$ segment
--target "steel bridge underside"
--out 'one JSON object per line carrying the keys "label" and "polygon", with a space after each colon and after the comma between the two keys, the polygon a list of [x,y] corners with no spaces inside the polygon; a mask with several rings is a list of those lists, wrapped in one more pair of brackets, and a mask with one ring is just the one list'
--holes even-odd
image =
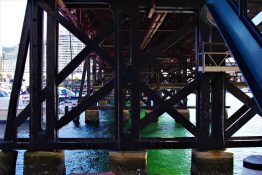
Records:
{"label": "steel bridge underside", "polygon": [[[234,136],[235,133],[257,114],[261,115],[259,98],[262,91],[261,82],[257,82],[252,72],[246,70],[242,57],[236,62],[241,63],[240,68],[254,94],[254,98],[248,97],[237,85],[242,82],[232,81],[233,75],[227,72],[201,72],[197,70],[201,62],[202,48],[200,43],[209,43],[206,52],[215,53],[226,53],[229,49],[234,56],[243,54],[237,49],[231,49],[235,45],[227,39],[227,26],[221,29],[223,21],[208,0],[207,5],[216,22],[220,20],[217,28],[202,21],[203,15],[202,9],[206,2],[193,0],[175,0],[157,1],[135,0],[122,1],[90,0],[28,0],[21,36],[12,92],[9,107],[4,139],[0,140],[0,149],[4,150],[15,149],[40,150],[71,149],[99,149],[122,150],[155,149],[175,149],[192,148],[204,150],[231,147],[262,147],[262,136]],[[58,138],[58,131],[72,121],[77,122],[79,116],[86,110],[94,108],[94,104],[108,96],[114,100],[114,138]],[[78,105],[63,116],[59,116],[58,107],[57,88],[82,62],[84,65]],[[140,131],[166,112],[193,135],[189,137],[159,138],[141,138]],[[73,58],[63,70],[58,71],[58,24],[62,25],[67,30],[85,44],[85,48]],[[18,99],[24,72],[28,49],[29,49],[30,73],[30,102],[21,113],[17,114]],[[196,123],[193,123],[177,111],[181,108],[187,108],[186,97],[191,94],[196,94]],[[225,95],[226,91],[230,93],[244,104],[233,115],[226,117]],[[254,0],[248,3],[249,13],[243,15],[253,17],[262,9],[262,2]],[[127,100],[130,100],[131,126],[127,129],[124,124],[123,111]],[[17,133],[19,127],[29,119],[29,138],[19,138]],[[140,120],[140,101],[144,102],[153,111]],[[214,54],[212,62],[205,63],[211,65],[217,62],[226,65],[225,58]],[[46,106],[45,127],[43,127],[42,106],[45,100]],[[44,31],[46,27],[46,59],[43,58]],[[43,78],[43,61],[46,61],[46,79]],[[86,82],[86,97],[81,97],[85,82]],[[47,13],[47,23],[43,24],[43,12]],[[90,93],[91,87],[97,87],[94,93]],[[223,43],[221,45],[214,47],[215,43]],[[261,25],[254,31],[261,30]],[[92,59],[93,67],[89,66]],[[153,107],[149,101],[154,101]],[[43,81],[47,82],[43,88]],[[243,8],[244,3],[239,7]]]}

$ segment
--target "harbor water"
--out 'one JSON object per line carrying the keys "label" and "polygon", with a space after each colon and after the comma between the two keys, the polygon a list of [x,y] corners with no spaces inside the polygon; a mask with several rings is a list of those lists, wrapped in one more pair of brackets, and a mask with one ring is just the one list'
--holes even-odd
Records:
{"label": "harbor water", "polygon": [[[179,150],[171,149],[158,149],[156,150],[147,150],[147,173],[150,175],[186,175],[190,174],[191,158],[191,149],[177,149]],[[69,174],[72,172],[77,173],[96,173],[109,171],[108,162],[108,152],[105,150],[66,150],[65,155],[66,173]],[[65,138],[66,137],[73,137],[77,138],[86,137],[90,138],[101,137],[99,138],[113,137],[113,112],[109,110],[100,111],[100,120],[98,125],[88,125],[84,123],[84,114],[81,115],[80,122],[81,122],[79,126],[75,126],[72,122],[70,123],[59,131],[59,137]],[[142,137],[159,137],[168,138],[177,137],[192,136],[188,131],[181,127],[176,127],[176,122],[166,113],[160,117],[159,122],[153,123],[142,129],[141,134]],[[254,154],[262,155],[262,147],[256,147],[254,148],[230,148],[229,150],[234,153],[234,175],[240,175],[242,172],[242,162],[245,157]],[[234,136],[240,135],[245,136],[257,136],[262,135],[262,118],[257,115],[245,125]],[[229,117],[243,104],[229,94],[227,94],[226,105],[231,107],[227,109]],[[18,155],[16,175],[20,175],[23,174],[23,157],[24,151],[20,150]],[[24,123],[19,129],[19,137],[28,137],[28,123]],[[195,95],[190,95],[188,98],[188,105],[195,106]],[[190,121],[195,124],[195,109],[190,109]],[[3,137],[5,123],[0,123],[0,137]],[[145,111],[141,111],[142,116]]]}

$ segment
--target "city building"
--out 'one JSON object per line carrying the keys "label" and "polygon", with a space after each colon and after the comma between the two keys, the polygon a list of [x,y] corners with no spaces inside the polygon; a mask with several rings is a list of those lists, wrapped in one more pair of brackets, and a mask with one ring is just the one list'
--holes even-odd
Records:
{"label": "city building", "polygon": [[[67,31],[65,30],[61,30],[59,31],[58,56],[58,71],[60,72],[77,54],[83,49],[85,45],[74,36]],[[3,50],[1,54],[0,61],[1,62],[0,67],[2,74],[7,76],[13,77],[15,70],[18,51],[18,45],[15,46],[11,47],[3,47]],[[80,78],[81,76],[82,71],[83,67],[82,63],[80,66],[76,68],[71,77],[69,77],[70,79],[75,78]],[[24,78],[27,83],[29,80],[29,61],[28,56],[26,63]],[[44,59],[43,66],[43,73],[45,77],[46,71],[46,42],[44,45],[43,55]]]}

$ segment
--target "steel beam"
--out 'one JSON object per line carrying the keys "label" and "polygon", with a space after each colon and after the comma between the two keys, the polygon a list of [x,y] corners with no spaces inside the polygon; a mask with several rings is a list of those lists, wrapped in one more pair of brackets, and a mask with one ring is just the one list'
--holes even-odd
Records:
{"label": "steel beam", "polygon": [[171,106],[165,101],[160,97],[153,91],[145,85],[143,83],[139,82],[140,89],[151,99],[159,105],[163,105],[166,112],[173,118],[189,131],[191,133],[194,135],[197,135],[197,130],[195,126],[175,109]]}
{"label": "steel beam", "polygon": [[[47,37],[46,50],[46,62],[47,60],[46,67],[47,78],[46,87],[46,137],[48,140],[52,140],[54,141],[57,136],[57,134],[54,128],[54,125],[58,118],[58,98],[56,81],[56,77],[58,73],[58,24],[55,19],[54,20],[51,16],[47,15],[47,34],[46,39]],[[56,8],[56,4],[54,0],[49,0],[49,3],[54,7],[52,8]]]}
{"label": "steel beam", "polygon": [[225,86],[224,88],[225,73],[220,72],[222,73],[211,73],[213,74],[213,78],[211,81],[211,140],[215,142],[215,144],[214,144],[217,148],[221,148],[221,149],[225,147],[225,136],[224,132],[225,118]]}
{"label": "steel beam", "polygon": [[18,98],[19,100],[20,91],[22,83],[25,66],[29,43],[29,36],[30,22],[29,18],[30,18],[31,5],[31,1],[28,1],[28,3],[26,9],[24,20],[21,34],[19,47],[15,71],[13,85],[9,103],[8,113],[6,126],[5,133],[5,137],[4,135],[5,140],[14,140],[16,137],[16,130],[17,130],[14,124],[15,119],[17,114]]}
{"label": "steel beam", "polygon": [[196,125],[198,129],[198,147],[200,150],[204,150],[209,148],[210,144],[210,138],[209,140],[210,132],[209,126],[210,124],[210,111],[209,111],[211,106],[210,105],[210,77],[207,73],[205,74],[201,74],[199,75],[200,79],[200,85],[197,96],[198,96],[197,99],[198,100],[197,104],[198,104],[197,108]]}
{"label": "steel beam", "polygon": [[[168,10],[166,9],[173,10],[178,10],[182,11],[187,10],[196,10],[198,5],[198,2],[193,0],[167,0],[163,1],[155,1],[155,5],[157,10]],[[65,5],[70,8],[77,8],[81,7],[81,8],[85,7],[87,8],[91,6],[92,7],[91,5],[103,5],[104,9],[106,6],[104,5],[109,5],[111,1],[107,0],[87,0],[89,1],[83,0],[64,0]],[[151,5],[151,2],[146,0],[142,0],[140,1],[139,2],[139,6],[141,10],[146,10],[150,9]]]}
{"label": "steel beam", "polygon": [[121,43],[122,39],[121,30],[122,28],[123,12],[121,9],[122,4],[120,1],[116,1],[114,5],[115,9],[114,8],[114,13],[115,41],[115,55],[116,59],[115,76],[115,115],[114,120],[115,130],[115,137],[117,140],[119,149],[121,147],[121,143],[124,135],[123,128],[124,130],[123,123],[123,109],[124,103],[123,98],[123,79],[122,75],[121,68],[123,65],[123,61],[121,53],[121,48],[122,44]]}
{"label": "steel beam", "polygon": [[193,18],[192,19],[187,22],[189,23],[187,23],[178,30],[176,31],[170,36],[164,40],[162,40],[164,41],[153,48],[149,50],[143,58],[143,61],[152,61],[153,58],[157,58],[159,56],[167,49],[171,47],[180,41],[184,39],[190,35],[192,33],[193,33],[195,25],[196,25],[196,20],[197,19]]}
{"label": "steel beam", "polygon": [[[87,69],[87,68],[90,64],[89,65],[90,58],[87,57],[84,62],[83,70],[82,75],[80,87],[78,99],[78,104],[81,102],[82,98],[83,91],[85,80]],[[80,123],[79,120],[80,116],[78,117],[73,120],[75,124],[79,124]]]}
{"label": "steel beam", "polygon": [[[186,97],[195,90],[198,86],[198,84],[197,80],[194,80],[194,81],[190,83],[183,88],[175,94],[169,99],[165,102],[167,103],[171,106],[173,106],[179,102],[184,98]],[[165,104],[163,104],[159,106],[153,111],[148,115],[143,118],[140,122],[141,128],[142,128],[153,122],[157,118],[161,116],[165,111]],[[164,97],[163,99],[165,99]]]}
{"label": "steel beam", "polygon": [[[88,45],[90,47],[85,47],[67,66],[57,75],[56,80],[56,84],[57,86],[75,70],[83,60],[92,52],[91,48],[96,47],[91,44],[100,43],[105,39],[102,36],[106,37],[109,33],[110,35],[111,27],[110,29],[106,31],[100,35],[93,41],[94,40],[90,41]],[[17,117],[15,120],[15,123],[16,127],[20,126],[28,117],[31,110],[30,105],[30,104],[25,107],[25,108]],[[40,97],[42,102],[43,100],[44,102],[46,91],[45,87],[42,91],[42,92]],[[98,47],[97,44],[96,46]],[[58,22],[60,22],[59,20]],[[74,27],[73,25],[72,27]]]}
{"label": "steel beam", "polygon": [[92,96],[89,97],[87,96],[82,99],[81,103],[58,120],[55,125],[56,130],[58,130],[62,128],[62,127],[66,125],[75,118],[77,117],[90,106],[96,102],[107,94],[113,89],[114,85],[114,80],[116,79],[112,79],[109,83],[102,87],[99,91],[95,92]]}
{"label": "steel beam", "polygon": [[[261,73],[262,63],[260,60],[260,55],[262,55],[262,39],[261,34],[256,28],[254,24],[245,16],[239,17],[239,14],[237,12],[239,9],[235,6],[234,1],[223,0],[217,1],[211,0],[207,0],[206,3],[217,25],[219,30],[228,46],[235,59],[249,86],[253,93],[256,103],[262,112],[262,75]],[[224,12],[227,11],[227,13]]]}
{"label": "steel beam", "polygon": [[140,97],[141,95],[140,90],[138,85],[140,68],[139,67],[140,63],[139,52],[139,21],[140,15],[138,5],[138,0],[133,0],[131,1],[131,5],[132,9],[130,13],[131,24],[130,41],[130,52],[132,76],[133,76],[134,80],[131,85],[131,135],[133,139],[139,139],[140,137]]}
{"label": "steel beam", "polygon": [[226,90],[227,90],[239,100],[243,103],[247,105],[249,107],[253,107],[254,103],[255,103],[253,99],[246,94],[238,88],[236,87],[231,83],[227,80],[225,82],[225,86]]}
{"label": "steel beam", "polygon": [[30,126],[30,141],[32,145],[33,149],[36,145],[36,148],[40,143],[40,133],[42,130],[41,122],[42,118],[42,102],[40,98],[41,94],[42,84],[42,65],[43,57],[42,59],[43,37],[43,13],[42,9],[38,7],[37,2],[38,1],[34,0],[32,1],[31,12],[31,20],[30,18],[31,23],[30,34],[31,32],[30,39],[30,99],[31,109]]}
{"label": "steel beam", "polygon": [[225,131],[225,137],[228,138],[230,137],[236,132],[249,121],[249,120],[253,118],[255,114],[259,111],[257,107],[254,107],[251,109],[246,113],[238,120]]}
{"label": "steel beam", "polygon": [[231,116],[227,119],[226,118],[225,125],[225,129],[227,129],[233,124],[242,116],[250,109],[247,105],[244,105],[242,106]]}

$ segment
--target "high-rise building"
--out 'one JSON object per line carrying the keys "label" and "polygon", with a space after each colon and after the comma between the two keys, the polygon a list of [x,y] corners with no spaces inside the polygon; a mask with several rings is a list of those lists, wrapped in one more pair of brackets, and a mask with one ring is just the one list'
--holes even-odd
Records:
{"label": "high-rise building", "polygon": [[[86,46],[82,43],[82,42],[73,35],[67,31],[65,30],[60,30],[59,35],[58,60],[59,58],[58,68],[60,72],[76,55]],[[83,64],[82,63],[79,67],[78,66],[74,72],[75,73],[81,73],[83,68]]]}
{"label": "high-rise building", "polygon": [[2,73],[2,46],[0,42],[0,73]]}
{"label": "high-rise building", "polygon": [[[86,46],[73,35],[67,31],[62,30],[59,32],[58,55],[58,70],[61,71],[78,53]],[[18,51],[18,45],[17,45],[13,47],[3,47],[3,54],[2,60],[0,57],[1,64],[2,70],[1,68],[3,74],[8,74],[13,76],[15,69]],[[43,72],[45,75],[46,69],[46,45],[44,45],[43,54],[44,59],[43,68]],[[83,65],[82,63],[74,72],[75,75],[81,73],[82,73]],[[28,56],[25,69],[25,73],[29,75],[29,61]]]}

